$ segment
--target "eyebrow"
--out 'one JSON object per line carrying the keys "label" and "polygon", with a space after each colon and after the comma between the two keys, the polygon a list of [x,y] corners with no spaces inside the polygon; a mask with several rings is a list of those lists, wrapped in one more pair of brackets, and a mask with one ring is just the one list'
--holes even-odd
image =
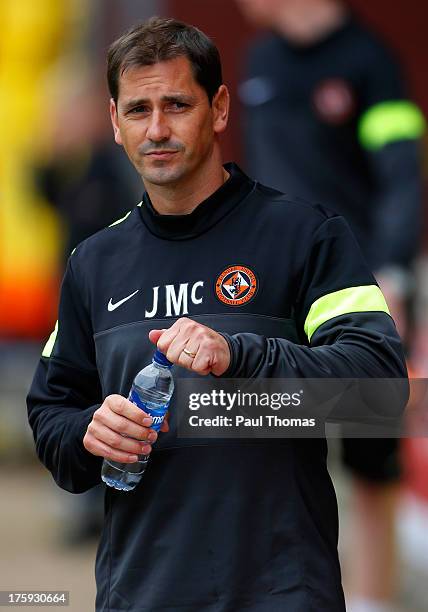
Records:
{"label": "eyebrow", "polygon": [[[161,96],[161,102],[179,102],[191,104],[195,102],[195,98],[191,95],[182,94],[176,93],[178,94],[173,94],[165,95]],[[130,110],[136,107],[148,104],[152,101],[148,98],[135,98],[137,99],[132,99],[124,103],[122,108],[125,113]]]}

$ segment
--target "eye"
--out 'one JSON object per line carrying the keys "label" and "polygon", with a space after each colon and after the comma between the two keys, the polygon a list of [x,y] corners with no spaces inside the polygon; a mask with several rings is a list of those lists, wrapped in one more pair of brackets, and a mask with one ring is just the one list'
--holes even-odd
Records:
{"label": "eye", "polygon": [[184,109],[189,107],[189,104],[183,102],[177,101],[173,102],[171,102],[170,107],[172,110],[179,111],[184,110]]}
{"label": "eye", "polygon": [[140,105],[128,111],[128,114],[139,114],[148,112],[149,110],[147,106]]}

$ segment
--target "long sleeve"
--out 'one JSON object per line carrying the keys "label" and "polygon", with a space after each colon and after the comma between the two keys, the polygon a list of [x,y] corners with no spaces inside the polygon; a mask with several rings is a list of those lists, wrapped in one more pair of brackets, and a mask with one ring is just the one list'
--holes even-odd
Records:
{"label": "long sleeve", "polygon": [[95,361],[95,352],[92,336],[90,318],[82,300],[83,291],[76,281],[71,258],[68,265],[62,286],[58,321],[56,327],[44,349],[27,398],[28,416],[35,440],[38,457],[50,471],[59,486],[71,492],[82,492],[99,483],[100,479],[101,458],[93,456],[83,447],[83,437],[94,412],[101,403],[101,388]]}
{"label": "long sleeve", "polygon": [[387,50],[377,44],[367,64],[366,71],[360,91],[360,114],[357,125],[359,143],[365,153],[371,176],[373,186],[371,206],[373,213],[373,230],[370,241],[370,258],[375,272],[391,266],[406,268],[411,262],[419,246],[422,215],[422,186],[421,139],[425,130],[425,120],[419,108],[407,96],[399,65]]}
{"label": "long sleeve", "polygon": [[306,257],[295,305],[295,321],[302,338],[302,344],[295,344],[282,338],[269,338],[249,333],[243,333],[227,336],[232,356],[230,367],[224,377],[295,378],[407,378],[406,367],[400,340],[381,292],[361,255],[358,247],[345,221],[338,216],[325,220],[316,232]]}

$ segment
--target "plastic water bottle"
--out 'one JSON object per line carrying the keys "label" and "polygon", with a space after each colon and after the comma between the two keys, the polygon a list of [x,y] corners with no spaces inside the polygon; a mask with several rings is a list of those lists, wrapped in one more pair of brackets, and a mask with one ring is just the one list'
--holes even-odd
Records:
{"label": "plastic water bottle", "polygon": [[[159,431],[168,408],[174,389],[174,381],[170,370],[173,364],[157,349],[151,363],[138,372],[133,382],[128,399],[153,418],[151,429]],[[132,491],[140,481],[149,461],[149,455],[139,455],[138,461],[134,463],[118,463],[104,458],[101,475],[103,482],[109,486],[122,491]]]}

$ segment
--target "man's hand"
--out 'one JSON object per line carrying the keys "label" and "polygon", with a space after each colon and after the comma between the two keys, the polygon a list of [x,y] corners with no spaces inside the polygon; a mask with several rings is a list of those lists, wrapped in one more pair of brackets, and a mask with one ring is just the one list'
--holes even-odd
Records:
{"label": "man's hand", "polygon": [[[92,420],[89,424],[83,440],[84,447],[91,453],[120,463],[132,463],[137,461],[140,454],[149,455],[152,449],[151,445],[157,440],[157,433],[150,428],[153,419],[126,398],[119,395],[109,395],[94,413]],[[166,419],[162,422],[161,431],[168,431],[169,427]]]}
{"label": "man's hand", "polygon": [[208,327],[187,318],[179,318],[169,329],[153,330],[149,333],[149,338],[166,357],[170,361],[175,364],[184,367],[201,375],[207,375],[211,373],[218,376],[226,371],[230,363],[230,352],[228,344],[224,337]]}

